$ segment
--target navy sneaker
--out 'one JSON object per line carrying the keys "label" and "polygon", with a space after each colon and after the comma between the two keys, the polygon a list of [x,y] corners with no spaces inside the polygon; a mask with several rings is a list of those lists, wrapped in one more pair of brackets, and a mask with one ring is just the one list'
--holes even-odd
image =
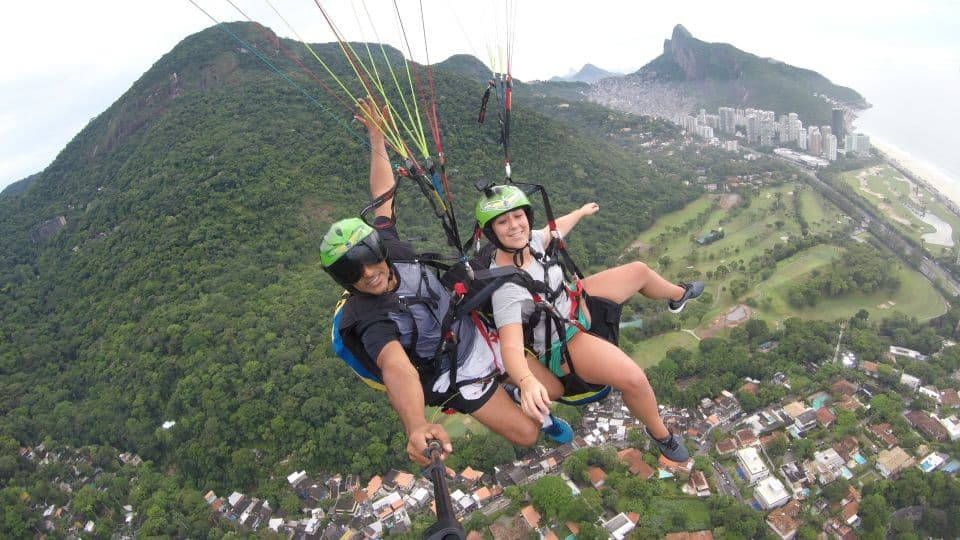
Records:
{"label": "navy sneaker", "polygon": [[567,422],[557,417],[551,413],[549,418],[552,420],[552,424],[547,427],[542,427],[541,430],[549,439],[559,444],[563,444],[571,442],[573,439],[573,430]]}
{"label": "navy sneaker", "polygon": [[691,283],[680,283],[679,285],[685,289],[683,296],[677,301],[672,300],[668,301],[668,310],[672,313],[678,313],[682,311],[687,301],[699,297],[705,289],[705,285],[703,281],[696,281]]}
{"label": "navy sneaker", "polygon": [[681,440],[677,437],[668,428],[669,437],[664,440],[657,439],[650,433],[649,428],[645,428],[647,434],[654,440],[663,456],[672,461],[678,463],[682,463],[688,461],[690,457],[687,448],[683,445]]}

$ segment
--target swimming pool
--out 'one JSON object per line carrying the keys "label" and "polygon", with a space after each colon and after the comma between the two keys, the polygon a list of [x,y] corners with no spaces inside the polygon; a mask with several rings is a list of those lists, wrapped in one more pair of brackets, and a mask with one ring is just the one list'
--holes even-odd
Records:
{"label": "swimming pool", "polygon": [[860,465],[863,465],[867,463],[866,459],[859,453],[855,453],[852,457],[853,460]]}

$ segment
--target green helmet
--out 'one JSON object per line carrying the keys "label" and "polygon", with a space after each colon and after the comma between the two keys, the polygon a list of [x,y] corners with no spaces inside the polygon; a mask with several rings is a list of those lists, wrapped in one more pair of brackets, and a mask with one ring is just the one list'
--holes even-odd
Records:
{"label": "green helmet", "polygon": [[377,232],[359,218],[347,218],[334,223],[323,238],[320,249],[320,257],[323,268],[333,279],[348,289],[363,276],[364,266],[378,263],[386,258],[386,252]]}
{"label": "green helmet", "polygon": [[478,202],[476,207],[475,214],[478,226],[482,229],[486,230],[493,219],[509,211],[522,207],[526,212],[529,225],[533,227],[533,216],[532,207],[527,196],[520,188],[510,185],[498,185],[487,190]]}

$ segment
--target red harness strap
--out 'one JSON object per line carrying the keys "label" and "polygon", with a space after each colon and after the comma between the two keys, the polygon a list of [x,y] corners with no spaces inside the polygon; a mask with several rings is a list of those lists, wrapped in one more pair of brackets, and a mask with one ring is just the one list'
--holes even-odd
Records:
{"label": "red harness strap", "polygon": [[494,333],[492,336],[485,325],[481,321],[475,311],[471,311],[471,316],[472,320],[487,344],[493,356],[495,366],[501,373],[505,372],[505,368],[503,364],[502,360],[493,346],[494,342],[498,341],[498,335]]}

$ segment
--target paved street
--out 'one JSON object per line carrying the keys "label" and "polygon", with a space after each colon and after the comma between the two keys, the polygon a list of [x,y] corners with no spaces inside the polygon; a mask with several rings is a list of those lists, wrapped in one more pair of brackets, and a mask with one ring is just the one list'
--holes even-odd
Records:
{"label": "paved street", "polygon": [[714,479],[716,487],[720,494],[723,495],[736,497],[741,502],[743,502],[743,497],[730,474],[717,462],[713,462],[712,464],[714,471]]}

